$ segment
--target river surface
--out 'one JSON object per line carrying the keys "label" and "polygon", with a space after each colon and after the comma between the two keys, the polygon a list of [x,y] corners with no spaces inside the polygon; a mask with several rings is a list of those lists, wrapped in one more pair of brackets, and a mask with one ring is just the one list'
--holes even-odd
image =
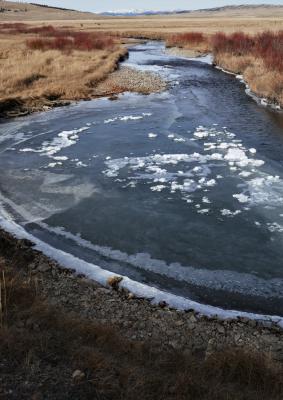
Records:
{"label": "river surface", "polygon": [[165,93],[148,95],[122,94],[117,101],[102,99],[84,102],[0,124],[0,187],[2,210],[34,236],[77,257],[134,280],[201,303],[238,310],[283,315],[283,114],[261,106],[245,93],[245,86],[233,76],[223,73],[202,60],[188,60],[165,54],[162,43],[149,43],[132,48],[126,65],[159,73],[171,83]]}

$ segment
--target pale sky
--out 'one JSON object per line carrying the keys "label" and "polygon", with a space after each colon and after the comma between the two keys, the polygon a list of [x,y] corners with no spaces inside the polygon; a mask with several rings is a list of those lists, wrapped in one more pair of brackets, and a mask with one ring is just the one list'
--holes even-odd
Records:
{"label": "pale sky", "polygon": [[140,9],[155,10],[189,9],[188,10],[214,7],[218,7],[231,4],[235,5],[244,4],[272,4],[283,5],[283,0],[208,0],[96,0],[52,0],[30,0],[34,3],[47,4],[49,5],[95,12],[114,10]]}

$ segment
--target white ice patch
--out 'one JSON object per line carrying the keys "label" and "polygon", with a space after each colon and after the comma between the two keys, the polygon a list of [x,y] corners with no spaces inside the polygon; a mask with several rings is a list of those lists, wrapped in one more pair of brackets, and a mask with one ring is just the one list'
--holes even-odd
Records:
{"label": "white ice patch", "polygon": [[87,167],[87,164],[83,163],[82,161],[78,161],[76,164],[77,167]]}
{"label": "white ice patch", "polygon": [[210,210],[211,209],[201,209],[197,211],[199,214],[208,214]]}
{"label": "white ice patch", "polygon": [[239,173],[239,177],[240,176],[245,178],[250,176],[251,174],[252,176],[252,173],[248,171],[242,171]]}
{"label": "white ice patch", "polygon": [[[224,216],[234,216],[243,211],[248,211],[253,206],[273,207],[282,206],[283,202],[283,182],[280,177],[267,174],[262,168],[265,162],[261,159],[255,158],[256,149],[244,146],[241,140],[236,138],[234,133],[214,127],[210,128],[198,126],[192,135],[190,140],[197,140],[198,151],[189,153],[157,154],[153,154],[142,157],[127,157],[109,160],[105,162],[107,168],[102,172],[108,177],[118,177],[121,173],[124,179],[135,179],[138,185],[140,182],[150,185],[151,191],[158,191],[159,185],[173,194],[181,194],[181,199],[188,203],[195,203],[193,192],[200,192],[203,204],[211,201],[206,197],[206,192],[214,192],[213,198],[218,198],[221,187],[214,189],[221,184],[227,186],[227,180],[221,178],[229,178],[234,187],[228,192],[224,189],[225,196],[230,196],[226,199],[233,204],[233,198],[239,202],[239,210],[232,211],[227,208],[218,211]],[[178,139],[178,135],[170,132],[167,137],[173,140]],[[204,141],[199,139],[212,138],[214,139]],[[129,178],[124,178],[125,173]]]}
{"label": "white ice patch", "polygon": [[55,168],[57,166],[61,166],[62,164],[62,162],[51,162],[53,163],[49,163],[47,166],[47,168]]}
{"label": "white ice patch", "polygon": [[202,199],[202,202],[206,204],[210,204],[211,202],[205,195]]}
{"label": "white ice patch", "polygon": [[238,194],[233,194],[233,197],[237,199],[240,203],[247,203],[249,201],[249,197],[246,195],[242,193]]}
{"label": "white ice patch", "polygon": [[270,231],[271,232],[283,233],[283,225],[281,225],[275,222],[271,223],[267,223],[268,228]]}
{"label": "white ice patch", "polygon": [[200,139],[207,138],[209,136],[209,132],[205,130],[202,129],[202,127],[198,129],[197,130],[194,134],[195,137]]}
{"label": "white ice patch", "polygon": [[150,189],[153,191],[160,192],[164,189],[166,189],[166,186],[164,185],[155,185],[157,186],[152,186]]}
{"label": "white ice patch", "polygon": [[143,119],[144,117],[148,117],[152,115],[152,113],[142,113],[142,115],[130,115],[120,116],[112,118],[111,118],[104,120],[104,124],[108,124],[113,122],[120,121],[126,122],[129,121],[134,121]]}
{"label": "white ice patch", "polygon": [[20,149],[20,152],[31,152],[38,153],[43,156],[46,156],[53,159],[58,160],[58,156],[54,156],[63,149],[76,144],[79,139],[79,134],[89,129],[90,128],[86,126],[81,128],[68,131],[64,131],[60,132],[57,136],[50,141],[44,141],[40,148],[35,149],[29,148]]}
{"label": "white ice patch", "polygon": [[235,216],[241,213],[241,211],[240,210],[232,211],[228,209],[223,209],[220,211],[222,216]]}
{"label": "white ice patch", "polygon": [[66,156],[55,156],[52,158],[56,161],[64,161],[68,160],[68,157]]}

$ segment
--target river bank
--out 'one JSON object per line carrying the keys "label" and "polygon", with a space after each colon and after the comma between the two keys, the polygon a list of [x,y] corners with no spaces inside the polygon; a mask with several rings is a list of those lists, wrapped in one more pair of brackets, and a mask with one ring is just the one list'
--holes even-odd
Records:
{"label": "river bank", "polygon": [[282,42],[282,36],[280,31],[272,33],[267,31],[254,36],[238,32],[228,35],[221,32],[213,35],[206,36],[199,32],[190,32],[183,34],[178,34],[165,37],[169,54],[186,57],[197,57],[209,53],[213,54],[214,60],[214,64],[219,68],[236,75],[241,75],[252,94],[263,100],[262,104],[268,103],[279,109],[283,107],[282,76],[282,54],[279,50]]}
{"label": "river bank", "polygon": [[92,33],[53,27],[52,25],[35,27],[30,25],[17,23],[13,24],[0,24],[1,83],[0,88],[0,119],[14,118],[41,111],[47,111],[53,108],[68,105],[72,102],[81,100],[85,101],[104,96],[113,97],[120,93],[128,91],[146,94],[163,90],[167,85],[155,74],[144,74],[133,69],[120,68],[121,62],[128,58],[128,51],[126,45],[119,40],[104,34]]}
{"label": "river bank", "polygon": [[[120,67],[117,65],[114,72],[112,72],[95,86],[90,97],[80,99],[76,97],[65,100],[60,98],[56,99],[45,97],[12,98],[2,101],[0,99],[0,119],[7,119],[19,117],[31,114],[37,112],[45,112],[54,108],[67,106],[76,101],[88,101],[96,98],[105,97],[115,100],[117,95],[125,92],[129,92],[145,94],[156,93],[165,90],[167,86],[166,82],[160,78],[157,74],[138,71],[132,68]],[[124,60],[124,56],[119,61],[119,63]]]}
{"label": "river bank", "polygon": [[[20,392],[24,399],[32,394],[38,398],[51,398],[55,390],[59,399],[64,399],[71,395],[82,396],[88,391],[94,394],[107,395],[113,398],[123,390],[123,398],[130,398],[137,388],[142,391],[144,398],[161,400],[166,392],[169,398],[181,399],[198,385],[194,399],[214,398],[222,399],[219,389],[227,378],[231,387],[222,388],[223,400],[228,393],[234,399],[253,399],[255,384],[263,399],[280,399],[283,389],[283,384],[279,378],[283,354],[283,331],[277,326],[267,326],[244,318],[222,321],[215,318],[207,318],[190,310],[183,312],[168,308],[165,303],[154,306],[146,299],[138,298],[124,289],[119,289],[118,279],[109,280],[109,287],[103,287],[82,275],[77,275],[70,269],[64,268],[34,249],[32,243],[26,240],[20,240],[1,230],[0,235],[1,265],[1,342],[5,347],[0,367],[5,376],[0,393],[10,399],[16,399]],[[152,378],[159,389],[147,386],[141,377],[139,384],[128,381],[136,379],[133,369],[128,370],[124,390],[113,375],[123,373],[124,363],[128,362],[128,368],[133,368],[134,358],[141,349],[146,358],[140,358],[141,365],[147,370],[154,368]],[[179,369],[184,367],[183,363],[190,365],[188,373],[192,374],[192,364],[196,374],[189,389],[186,385],[181,390],[179,386]],[[248,369],[250,377],[239,391],[236,377],[240,362],[241,368]],[[160,357],[174,363],[174,370],[157,370]],[[146,360],[150,352],[154,352],[154,364],[149,367]],[[37,343],[48,339],[49,344],[39,350]],[[205,384],[203,379],[212,367],[214,372]],[[53,357],[57,357],[58,373],[57,367],[50,369]],[[212,378],[218,390],[206,387]],[[23,361],[28,353],[28,365]],[[55,350],[60,341],[61,350]],[[96,352],[101,352],[98,361]],[[44,358],[47,351],[50,358]],[[27,345],[27,335],[31,343]],[[132,361],[127,360],[128,355]]]}

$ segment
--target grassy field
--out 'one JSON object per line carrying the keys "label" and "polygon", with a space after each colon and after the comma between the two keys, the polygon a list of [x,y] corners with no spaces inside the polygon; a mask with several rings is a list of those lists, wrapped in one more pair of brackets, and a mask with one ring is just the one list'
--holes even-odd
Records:
{"label": "grassy field", "polygon": [[283,6],[232,8],[228,7],[218,11],[195,11],[190,13],[166,15],[129,17],[108,17],[90,13],[85,13],[68,10],[62,10],[47,8],[26,4],[4,1],[2,7],[12,10],[0,14],[0,21],[17,21],[35,23],[37,24],[52,21],[52,25],[71,25],[80,28],[82,23],[84,29],[104,30],[108,31],[127,32],[125,31],[164,34],[168,33],[192,31],[200,31],[204,33],[213,33],[218,31],[229,32],[241,31],[249,33],[254,33],[266,30],[278,30],[283,29]]}
{"label": "grassy field", "polygon": [[[29,4],[28,2],[18,2],[6,1],[2,0],[0,3],[0,8],[2,11],[0,15],[0,21],[11,21],[22,22],[23,20],[32,21],[36,21],[41,20],[45,21],[52,20],[77,20],[90,19],[93,17],[93,13],[85,12],[85,13],[73,10],[67,10],[58,8],[54,8],[40,7],[36,5]],[[44,1],[41,2],[44,4]]]}

